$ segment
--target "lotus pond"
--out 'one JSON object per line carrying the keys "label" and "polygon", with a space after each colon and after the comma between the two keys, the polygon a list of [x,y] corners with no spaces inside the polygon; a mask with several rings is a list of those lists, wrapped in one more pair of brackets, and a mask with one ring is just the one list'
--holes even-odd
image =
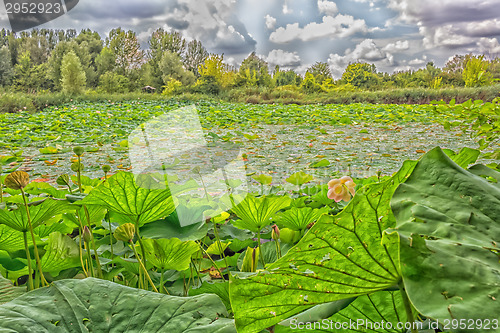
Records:
{"label": "lotus pond", "polygon": [[[497,149],[500,108],[496,103],[455,105],[311,105],[307,106],[251,105],[208,102],[189,103],[136,101],[122,104],[79,104],[48,108],[37,114],[20,113],[0,115],[1,173],[0,184],[0,332],[22,332],[330,332],[499,332],[500,294],[500,192]],[[471,120],[472,111],[481,115]]]}

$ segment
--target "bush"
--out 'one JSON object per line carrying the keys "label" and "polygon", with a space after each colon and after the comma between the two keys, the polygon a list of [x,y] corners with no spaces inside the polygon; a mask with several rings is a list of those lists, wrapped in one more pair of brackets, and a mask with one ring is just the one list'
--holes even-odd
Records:
{"label": "bush", "polygon": [[26,96],[23,94],[6,93],[0,95],[0,113],[14,113],[23,110],[34,111],[35,109],[31,98]]}

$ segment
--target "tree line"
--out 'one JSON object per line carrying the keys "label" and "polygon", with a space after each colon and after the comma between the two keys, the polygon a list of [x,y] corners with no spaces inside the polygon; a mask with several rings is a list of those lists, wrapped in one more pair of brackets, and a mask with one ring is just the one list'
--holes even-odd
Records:
{"label": "tree line", "polygon": [[61,91],[70,94],[78,94],[90,89],[108,93],[124,93],[146,88],[166,94],[176,94],[184,92],[196,92],[210,94],[217,94],[223,91],[245,87],[262,87],[297,90],[307,93],[313,93],[417,87],[437,89],[444,87],[473,87],[491,85],[500,79],[500,58],[487,59],[482,55],[456,55],[440,69],[430,62],[423,69],[402,71],[390,74],[377,71],[375,65],[361,62],[350,63],[344,70],[341,79],[334,80],[328,63],[318,62],[308,68],[305,74],[301,75],[289,69],[285,70],[277,66],[271,70],[265,60],[252,53],[237,67],[226,64],[223,55],[209,53],[199,40],[186,41],[179,32],[157,29],[150,36],[147,49],[142,49],[135,31],[115,28],[103,39],[98,33],[86,28],[78,33],[75,29],[64,30],[38,29],[17,34],[5,29],[0,30],[0,86],[8,90],[34,93]]}

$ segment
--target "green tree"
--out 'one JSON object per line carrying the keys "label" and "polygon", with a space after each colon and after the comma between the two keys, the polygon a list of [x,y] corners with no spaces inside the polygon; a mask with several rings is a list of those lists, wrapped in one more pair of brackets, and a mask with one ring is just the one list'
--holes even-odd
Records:
{"label": "green tree", "polygon": [[90,55],[87,42],[83,42],[79,45],[76,40],[71,40],[69,41],[63,41],[58,43],[52,52],[48,62],[49,70],[49,77],[53,82],[56,89],[58,90],[62,89],[61,85],[62,69],[62,62],[64,57],[67,53],[72,52],[79,58],[79,61],[86,75],[86,80],[93,79],[92,83],[94,86],[97,79],[97,73],[91,63],[91,55]]}
{"label": "green tree", "polygon": [[297,74],[292,70],[288,70],[284,71],[279,69],[279,67],[278,66],[275,70],[273,78],[275,85],[275,86],[296,85],[300,82],[300,76]]}
{"label": "green tree", "polygon": [[125,31],[119,28],[110,31],[109,35],[106,41],[106,46],[110,49],[114,56],[120,74],[124,75],[125,74],[132,69],[140,67],[143,60],[143,54],[135,32],[131,30]]}
{"label": "green tree", "polygon": [[320,84],[321,85],[324,81],[328,79],[332,79],[332,76],[330,68],[328,64],[324,62],[316,62],[316,63],[307,69],[306,73],[309,73],[313,75],[315,79],[316,83]]}
{"label": "green tree", "polygon": [[484,56],[471,56],[466,63],[465,68],[462,75],[466,87],[474,87],[487,85],[492,83],[492,74],[488,72],[489,65],[488,61],[484,60]]}
{"label": "green tree", "polygon": [[347,66],[345,71],[342,76],[342,81],[347,84],[350,84],[356,87],[363,88],[374,88],[379,82],[379,78],[376,74],[376,70],[375,65],[371,64],[363,63],[352,63]]}
{"label": "green tree", "polygon": [[1,46],[0,49],[0,85],[4,86],[9,85],[14,74],[13,67],[12,69],[11,59],[8,47],[6,46]]}
{"label": "green tree", "polygon": [[214,94],[218,94],[221,89],[223,84],[224,76],[226,75],[227,69],[223,62],[223,55],[212,54],[208,56],[203,64],[199,66],[198,70],[200,75],[200,77],[197,82],[197,86],[199,87],[202,92],[207,93]]}
{"label": "green tree", "polygon": [[301,89],[308,93],[316,93],[321,92],[323,91],[322,87],[316,80],[313,74],[309,72],[306,72],[304,79],[301,84]]}
{"label": "green tree", "polygon": [[162,74],[162,78],[165,85],[166,84],[173,79],[181,82],[183,86],[188,86],[194,83],[196,79],[193,73],[184,69],[181,59],[177,54],[169,51],[165,51],[159,64],[159,68]]}
{"label": "green tree", "polygon": [[209,54],[205,48],[200,41],[194,40],[187,44],[186,51],[184,55],[183,61],[185,68],[193,73],[197,76],[199,76],[198,67],[205,61]]}
{"label": "green tree", "polygon": [[114,70],[116,66],[116,62],[114,53],[107,47],[104,47],[96,58],[96,64],[98,75],[102,75],[108,72],[114,71]]}
{"label": "green tree", "polygon": [[243,60],[239,70],[239,85],[260,86],[270,86],[272,83],[272,79],[268,69],[268,63],[261,59],[253,51],[247,58]]}
{"label": "green tree", "polygon": [[86,76],[79,59],[73,50],[64,55],[62,62],[61,69],[61,81],[62,91],[69,94],[73,95],[78,94],[83,92],[86,84]]}
{"label": "green tree", "polygon": [[124,93],[129,92],[130,82],[128,78],[122,75],[115,73],[111,72],[107,72],[100,76],[99,83],[99,87],[105,91],[105,92],[110,94],[115,93]]}
{"label": "green tree", "polygon": [[34,92],[39,89],[48,88],[47,71],[47,64],[45,63],[35,66],[32,61],[29,51],[25,51],[27,52],[22,53],[18,60],[17,64],[14,67],[14,87],[19,90],[30,92]]}

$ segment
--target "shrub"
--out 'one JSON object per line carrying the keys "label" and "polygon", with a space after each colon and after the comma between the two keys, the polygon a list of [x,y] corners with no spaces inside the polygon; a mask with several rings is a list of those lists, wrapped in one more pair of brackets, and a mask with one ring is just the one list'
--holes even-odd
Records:
{"label": "shrub", "polygon": [[22,94],[5,93],[0,95],[0,113],[13,113],[18,111],[23,110],[33,111],[35,108],[31,99],[28,97]]}

